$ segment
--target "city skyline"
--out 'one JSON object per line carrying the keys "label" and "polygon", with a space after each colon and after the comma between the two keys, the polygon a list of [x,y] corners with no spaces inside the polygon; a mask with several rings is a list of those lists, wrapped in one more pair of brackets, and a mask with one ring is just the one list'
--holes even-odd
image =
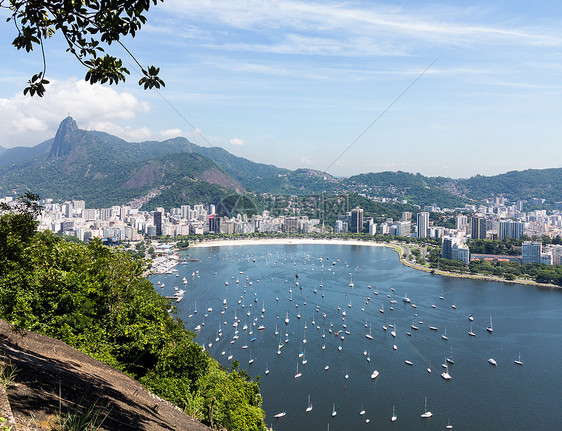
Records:
{"label": "city skyline", "polygon": [[[247,2],[181,2],[169,0],[151,9],[146,26],[133,39],[124,41],[142,63],[160,65],[166,86],[159,94],[138,89],[134,67],[126,84],[117,86],[90,86],[79,79],[86,73],[65,51],[59,36],[46,42],[47,76],[52,82],[44,99],[24,97],[21,93],[28,78],[41,68],[40,53],[20,53],[7,42],[0,45],[0,53],[5,60],[0,68],[0,125],[4,131],[1,147],[31,146],[53,137],[60,120],[70,112],[81,128],[106,131],[130,141],[159,140],[182,135],[198,145],[220,146],[239,156],[292,169],[308,167],[341,176],[389,170],[462,178],[478,174],[489,175],[530,168],[560,167],[561,159],[554,150],[562,137],[559,73],[562,32],[555,17],[561,6],[553,2],[462,2],[455,4],[404,1],[399,6],[392,3],[280,1],[258,4]],[[8,22],[0,27],[1,40],[13,40],[14,28]]]}

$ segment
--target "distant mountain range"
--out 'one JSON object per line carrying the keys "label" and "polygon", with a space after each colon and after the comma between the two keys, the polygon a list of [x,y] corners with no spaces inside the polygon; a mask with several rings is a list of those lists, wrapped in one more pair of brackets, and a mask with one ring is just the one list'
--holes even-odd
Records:
{"label": "distant mountain range", "polygon": [[442,177],[431,177],[403,172],[366,173],[346,178],[336,178],[326,173],[309,169],[288,170],[238,157],[219,147],[201,147],[181,137],[160,142],[154,141],[131,143],[103,132],[80,130],[72,118],[68,117],[62,121],[54,138],[32,147],[0,148],[0,196],[31,190],[43,197],[58,199],[84,199],[89,207],[103,207],[122,204],[158,189],[162,193],[151,202],[167,207],[204,202],[216,202],[228,195],[250,192],[277,194],[351,193],[371,197],[387,197],[403,199],[413,204],[424,205],[436,204],[442,207],[452,207],[494,196],[503,195],[509,200],[522,200],[537,197],[553,202],[562,201],[562,168],[518,171],[487,177],[478,175],[469,179],[454,179]]}

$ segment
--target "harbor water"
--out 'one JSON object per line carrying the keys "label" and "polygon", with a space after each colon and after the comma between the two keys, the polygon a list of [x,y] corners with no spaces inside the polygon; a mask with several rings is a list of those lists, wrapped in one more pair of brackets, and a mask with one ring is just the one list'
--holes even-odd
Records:
{"label": "harbor water", "polygon": [[[203,247],[190,249],[186,262],[176,266],[177,273],[154,275],[152,281],[160,293],[170,296],[182,289],[186,291],[176,306],[188,329],[197,332],[197,341],[228,370],[235,359],[253,377],[259,376],[267,425],[277,430],[436,430],[452,425],[454,429],[475,430],[502,430],[559,429],[562,418],[562,294],[560,290],[493,282],[442,277],[410,269],[400,264],[395,252],[384,247],[314,244]],[[421,418],[426,398],[431,418]],[[453,379],[447,380],[440,375],[446,370]],[[392,423],[393,406],[397,419]],[[487,361],[495,359],[496,367]]]}

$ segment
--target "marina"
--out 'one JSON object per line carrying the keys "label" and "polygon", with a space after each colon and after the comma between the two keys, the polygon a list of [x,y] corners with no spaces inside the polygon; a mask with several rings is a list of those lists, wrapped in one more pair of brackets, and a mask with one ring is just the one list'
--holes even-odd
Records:
{"label": "marina", "polygon": [[[183,302],[175,304],[188,329],[197,330],[197,341],[227,369],[235,359],[253,376],[259,375],[267,424],[278,430],[326,430],[328,423],[331,429],[444,429],[450,421],[458,429],[527,429],[535,424],[554,429],[562,418],[555,399],[547,394],[562,386],[562,374],[556,366],[562,347],[551,340],[562,338],[562,296],[560,291],[482,281],[445,278],[412,270],[401,265],[393,251],[380,247],[300,244],[204,247],[189,250],[190,261],[177,267],[179,274],[157,274],[151,278],[157,290],[166,295],[174,295],[174,286],[184,288]],[[425,397],[431,410],[432,417],[420,418]],[[206,315],[194,313],[196,303],[204,310],[213,309]],[[443,372],[431,373],[432,365],[442,364]],[[467,336],[467,322],[471,331],[478,336]],[[489,357],[501,366],[490,366]],[[393,423],[396,410],[401,417]],[[185,275],[188,284],[179,285]],[[251,345],[250,355],[243,347]],[[411,326],[417,330],[405,332]]]}

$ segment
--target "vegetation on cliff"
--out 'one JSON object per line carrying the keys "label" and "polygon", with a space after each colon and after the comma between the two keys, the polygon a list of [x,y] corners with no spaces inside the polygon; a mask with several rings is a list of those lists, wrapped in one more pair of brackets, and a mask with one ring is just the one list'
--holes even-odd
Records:
{"label": "vegetation on cliff", "polygon": [[245,372],[235,369],[229,374],[194,341],[194,334],[186,330],[169,301],[157,293],[150,282],[142,276],[146,263],[133,257],[128,253],[109,249],[96,240],[87,245],[68,242],[48,232],[37,234],[34,216],[40,209],[35,202],[35,196],[29,194],[20,200],[19,208],[4,212],[0,218],[0,316],[16,327],[35,331],[60,340],[134,377],[155,393],[173,402],[189,414],[212,426],[234,430],[261,430],[265,428],[258,383],[251,380]]}

